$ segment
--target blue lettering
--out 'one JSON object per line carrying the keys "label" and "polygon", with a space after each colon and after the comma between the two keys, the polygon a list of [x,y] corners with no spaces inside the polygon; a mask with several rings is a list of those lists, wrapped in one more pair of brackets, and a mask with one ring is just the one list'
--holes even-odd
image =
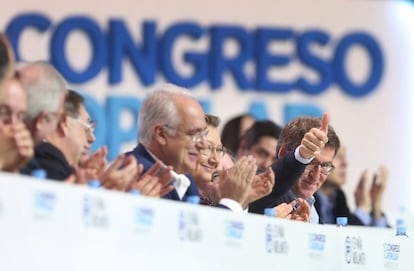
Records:
{"label": "blue lettering", "polygon": [[277,29],[261,28],[256,31],[255,39],[255,54],[257,66],[256,69],[256,82],[255,86],[259,91],[263,90],[279,92],[286,92],[294,88],[294,83],[281,80],[279,82],[271,81],[267,78],[268,69],[273,66],[284,67],[291,63],[292,57],[287,55],[275,54],[271,55],[268,51],[268,46],[271,41],[278,41],[285,42],[294,39],[294,32],[290,29]]}
{"label": "blue lettering", "polygon": [[168,81],[184,87],[192,87],[200,83],[207,78],[207,59],[205,53],[201,53],[189,52],[184,54],[184,61],[193,65],[193,74],[186,77],[177,73],[173,63],[173,47],[177,39],[181,36],[189,37],[193,40],[197,40],[203,35],[204,31],[200,26],[194,23],[181,23],[172,26],[165,32],[164,36],[161,40],[160,49],[160,65],[167,80]]}
{"label": "blue lettering", "polygon": [[109,55],[109,60],[108,64],[109,68],[109,84],[113,85],[121,82],[122,78],[122,62],[125,56],[129,58],[134,69],[144,85],[152,85],[155,81],[157,57],[156,22],[145,22],[143,25],[143,40],[141,49],[136,46],[133,39],[122,20],[110,20],[109,25],[108,41]]}
{"label": "blue lettering", "polygon": [[[210,74],[211,88],[216,89],[222,86],[222,78],[225,71],[228,70],[234,77],[237,84],[240,89],[248,89],[253,85],[249,81],[244,71],[246,62],[250,59],[252,52],[252,40],[246,30],[240,27],[234,26],[213,26],[211,29]],[[238,54],[232,58],[224,56],[224,48],[225,42],[230,39],[236,41],[239,48]]]}
{"label": "blue lettering", "polygon": [[[86,17],[76,16],[64,20],[61,24],[58,25],[52,37],[51,44],[51,59],[52,63],[65,77],[69,81],[75,83],[84,83],[95,77],[107,63],[107,44],[105,35],[101,31],[99,27],[92,19]],[[70,33],[76,30],[84,32],[88,38],[92,46],[92,52],[91,61],[84,71],[75,71],[70,65],[66,57],[65,50],[65,42]]]}
{"label": "blue lettering", "polygon": [[[117,156],[122,142],[130,141],[132,140],[136,142],[138,133],[138,113],[141,105],[141,101],[137,99],[129,97],[109,97],[107,100],[107,116],[106,120],[109,125],[107,132],[108,159],[112,160]],[[133,117],[133,123],[130,128],[126,130],[121,127],[121,121],[120,117],[124,111],[128,111]]]}
{"label": "blue lettering", "polygon": [[[339,85],[345,92],[351,96],[358,97],[363,96],[374,90],[379,83],[383,73],[383,67],[384,63],[382,54],[378,44],[373,37],[365,33],[358,32],[347,35],[340,41],[336,49],[333,68],[337,77],[336,80]],[[371,60],[371,72],[366,81],[359,85],[355,84],[347,75],[345,63],[346,54],[352,46],[360,46],[365,48]]]}
{"label": "blue lettering", "polygon": [[13,47],[15,54],[16,60],[21,61],[20,51],[18,50],[19,46],[18,47],[20,37],[25,29],[26,28],[30,27],[34,28],[40,32],[46,31],[51,25],[51,21],[45,16],[41,14],[35,13],[28,13],[17,16],[12,20],[11,20],[6,29],[6,33]]}
{"label": "blue lettering", "polygon": [[312,54],[309,47],[314,43],[324,46],[327,45],[330,39],[328,34],[322,31],[308,31],[301,35],[298,40],[297,45],[297,54],[302,63],[307,66],[316,70],[319,74],[320,81],[313,85],[309,80],[300,75],[296,83],[298,89],[302,89],[305,93],[310,94],[319,94],[328,88],[331,83],[333,79],[332,72],[332,68],[330,63]]}
{"label": "blue lettering", "polygon": [[[142,28],[142,43],[137,44],[123,21],[118,19],[109,19],[108,34],[91,18],[83,16],[71,16],[54,25],[47,16],[36,13],[28,13],[17,16],[11,20],[6,28],[6,32],[10,39],[18,60],[22,60],[18,45],[23,32],[27,29],[32,28],[40,32],[52,31],[50,43],[50,60],[70,83],[85,83],[99,74],[103,68],[108,68],[108,81],[111,86],[122,81],[123,59],[129,59],[136,74],[145,86],[154,84],[158,72],[162,72],[167,81],[189,88],[194,87],[208,81],[213,91],[223,85],[223,77],[228,74],[232,76],[239,89],[243,90],[253,88],[257,90],[282,93],[298,89],[313,95],[322,93],[334,84],[340,86],[345,93],[353,97],[361,97],[375,90],[381,80],[384,70],[384,58],[379,44],[372,35],[362,32],[353,32],[338,38],[337,47],[333,49],[331,59],[324,58],[311,50],[316,46],[332,48],[330,35],[322,30],[305,30],[300,34],[289,28],[258,28],[251,32],[241,26],[212,25],[208,30],[193,22],[185,22],[173,24],[164,33],[157,33],[156,22],[144,22]],[[75,31],[83,33],[91,45],[91,54],[89,63],[79,71],[75,70],[70,63],[70,55],[64,52],[68,37]],[[362,82],[355,82],[349,75],[345,66],[348,52],[356,46],[362,47],[367,54],[370,62],[370,69]],[[176,56],[173,49],[179,40],[201,41],[205,34],[210,34],[210,47],[206,52],[188,49],[182,55],[184,61],[192,70],[186,74],[179,70],[180,65],[174,62]],[[298,74],[296,79],[270,78],[270,73],[277,75],[278,69],[287,68],[295,61],[318,74],[318,80],[311,80],[302,74]],[[271,52],[269,47],[279,43],[293,42],[295,52],[288,54]],[[231,55],[226,54],[226,46],[233,41],[237,51]],[[256,68],[252,73],[246,73],[247,64],[251,64]]]}

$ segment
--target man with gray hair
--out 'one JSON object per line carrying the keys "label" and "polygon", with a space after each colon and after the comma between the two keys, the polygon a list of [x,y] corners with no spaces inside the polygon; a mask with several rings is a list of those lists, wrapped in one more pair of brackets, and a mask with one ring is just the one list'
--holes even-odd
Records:
{"label": "man with gray hair", "polygon": [[22,67],[19,71],[22,84],[27,94],[28,102],[27,111],[25,117],[25,122],[32,134],[36,145],[40,143],[46,136],[56,129],[58,122],[62,116],[63,112],[63,107],[65,96],[67,92],[66,82],[60,73],[50,64],[43,62],[33,62]]}
{"label": "man with gray hair", "polygon": [[[43,62],[34,62],[23,66],[19,71],[20,79],[27,96],[27,109],[24,120],[32,135],[35,146],[40,144],[46,137],[56,130],[57,126],[63,115],[64,109],[64,101],[67,91],[66,82],[60,73],[50,64]],[[31,174],[31,169],[40,168],[40,164],[33,158],[26,167],[20,171],[24,174]]]}
{"label": "man with gray hair", "polygon": [[189,92],[184,89],[169,83],[159,90],[152,93],[146,98],[140,110],[139,117],[139,134],[138,138],[139,142],[136,148],[126,154],[135,156],[138,162],[144,165],[144,174],[156,161],[160,161],[166,166],[171,166],[174,171],[173,174],[174,179],[173,184],[175,189],[163,197],[176,200],[184,200],[189,196],[198,195],[198,190],[190,175],[184,176],[195,168],[200,154],[200,150],[205,148],[205,137],[208,132],[202,108],[198,102]]}

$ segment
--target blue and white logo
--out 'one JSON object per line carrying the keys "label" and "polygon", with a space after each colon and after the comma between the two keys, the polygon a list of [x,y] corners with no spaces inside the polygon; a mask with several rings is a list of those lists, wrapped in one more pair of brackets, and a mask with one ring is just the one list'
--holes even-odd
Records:
{"label": "blue and white logo", "polygon": [[400,245],[396,244],[385,243],[383,244],[384,254],[384,259],[386,260],[393,261],[397,261],[399,260],[400,250]]}
{"label": "blue and white logo", "polygon": [[148,226],[148,227],[153,225],[154,212],[152,208],[141,207],[137,207],[136,206],[134,216],[135,214],[135,223],[144,226]]}
{"label": "blue and white logo", "polygon": [[265,230],[265,249],[267,253],[287,254],[288,252],[288,243],[285,237],[285,233],[284,228],[282,225],[277,225],[267,224]]}
{"label": "blue and white logo", "polygon": [[400,257],[401,249],[400,245],[391,243],[385,243],[383,244],[384,258],[384,265],[385,269],[392,270],[400,270]]}
{"label": "blue and white logo", "polygon": [[34,196],[33,200],[34,200],[33,204],[34,208],[34,215],[36,219],[40,219],[42,220],[47,219],[51,219],[53,216],[55,208],[56,202],[56,194],[48,191],[35,191],[33,196]]}
{"label": "blue and white logo", "polygon": [[134,228],[135,232],[140,234],[147,235],[151,234],[152,226],[154,222],[154,211],[152,208],[146,207],[134,206],[133,212],[133,216],[134,222],[133,220]]}
{"label": "blue and white logo", "polygon": [[201,242],[202,240],[202,232],[197,213],[189,211],[180,211],[178,215],[178,237],[180,241]]}
{"label": "blue and white logo", "polygon": [[310,233],[308,236],[308,241],[309,249],[313,251],[319,251],[323,252],[325,250],[326,236],[327,235],[322,234]]}
{"label": "blue and white logo", "polygon": [[107,227],[109,224],[109,220],[108,216],[106,212],[105,204],[103,199],[99,197],[95,197],[86,195],[83,200],[83,217],[84,225],[88,227],[92,227],[101,228]]}
{"label": "blue and white logo", "polygon": [[243,239],[245,226],[244,226],[243,222],[237,221],[225,221],[224,227],[225,245],[229,247],[236,248],[241,247]]}
{"label": "blue and white logo", "polygon": [[226,237],[231,239],[240,240],[243,238],[244,225],[242,222],[234,221],[226,221],[225,228],[225,233]]}
{"label": "blue and white logo", "polygon": [[324,256],[326,240],[326,235],[317,233],[309,233],[308,236],[308,242],[309,256],[311,259],[318,260],[323,260]]}
{"label": "blue and white logo", "polygon": [[41,191],[36,191],[34,197],[34,205],[37,210],[50,211],[51,213],[54,209],[55,205],[55,198],[56,198],[54,193]]}
{"label": "blue and white logo", "polygon": [[345,239],[345,260],[347,264],[350,264],[352,260],[352,250],[351,239],[348,235]]}
{"label": "blue and white logo", "polygon": [[273,236],[272,225],[268,224],[266,225],[265,238],[265,248],[267,253],[271,253],[273,250]]}
{"label": "blue and white logo", "polygon": [[362,265],[366,264],[366,254],[364,251],[363,241],[362,237],[358,236],[347,236],[345,240],[345,260],[347,264],[353,263],[352,264]]}

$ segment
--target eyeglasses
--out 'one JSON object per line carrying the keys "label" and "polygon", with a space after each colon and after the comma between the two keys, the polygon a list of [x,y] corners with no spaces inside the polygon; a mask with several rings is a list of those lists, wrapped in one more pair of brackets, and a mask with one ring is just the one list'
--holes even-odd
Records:
{"label": "eyeglasses", "polygon": [[313,159],[311,163],[307,165],[307,168],[311,170],[312,169],[314,169],[320,166],[321,168],[321,173],[325,175],[329,175],[335,168],[333,164],[330,162],[322,163],[318,161],[315,159]]}
{"label": "eyeglasses", "polygon": [[219,160],[223,158],[226,153],[226,149],[222,146],[215,147],[211,144],[208,144],[206,148],[200,150],[200,153],[205,156],[209,156],[208,157],[212,155],[212,153],[215,153],[217,158]]}
{"label": "eyeglasses", "polygon": [[74,120],[86,128],[85,132],[86,131],[88,133],[93,134],[96,128],[96,121],[90,120],[87,121],[89,122],[86,122],[80,119],[71,117],[70,118]]}
{"label": "eyeglasses", "polygon": [[180,130],[176,128],[174,128],[168,125],[163,125],[163,127],[180,132],[190,137],[192,142],[197,143],[201,141],[208,135],[209,131],[206,127],[203,131],[189,132],[185,132]]}
{"label": "eyeglasses", "polygon": [[10,106],[5,104],[1,104],[0,107],[0,120],[5,123],[7,122],[8,123],[12,122],[13,116],[14,114],[18,122],[20,122],[24,120],[25,114],[26,112],[24,111],[14,112]]}

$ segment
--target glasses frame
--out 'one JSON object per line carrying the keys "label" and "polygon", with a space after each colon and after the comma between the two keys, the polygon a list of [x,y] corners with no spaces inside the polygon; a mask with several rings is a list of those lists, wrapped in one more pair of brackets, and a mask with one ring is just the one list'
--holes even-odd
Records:
{"label": "glasses frame", "polygon": [[190,137],[192,142],[196,143],[200,142],[204,139],[205,139],[209,132],[208,128],[206,127],[204,130],[193,133],[186,132],[170,126],[167,124],[166,124],[162,126],[168,129],[173,130],[182,133],[187,136]]}
{"label": "glasses frame", "polygon": [[330,162],[322,162],[324,163],[317,161],[319,160],[313,159],[307,166],[308,168],[313,170],[314,169],[320,166],[321,168],[321,173],[327,176],[335,169],[335,166]]}
{"label": "glasses frame", "polygon": [[[222,145],[215,147],[214,148],[210,143],[210,141],[207,145],[207,147],[200,150],[200,154],[205,155],[203,156],[210,157],[213,153],[213,151],[218,159],[219,160],[220,160],[228,153],[226,148]],[[220,149],[220,153],[219,151]]]}
{"label": "glasses frame", "polygon": [[69,115],[69,117],[80,124],[85,128],[86,128],[88,133],[93,134],[96,129],[97,123],[96,125],[96,121],[92,120],[88,120],[88,122],[86,122],[78,118],[70,117]]}

